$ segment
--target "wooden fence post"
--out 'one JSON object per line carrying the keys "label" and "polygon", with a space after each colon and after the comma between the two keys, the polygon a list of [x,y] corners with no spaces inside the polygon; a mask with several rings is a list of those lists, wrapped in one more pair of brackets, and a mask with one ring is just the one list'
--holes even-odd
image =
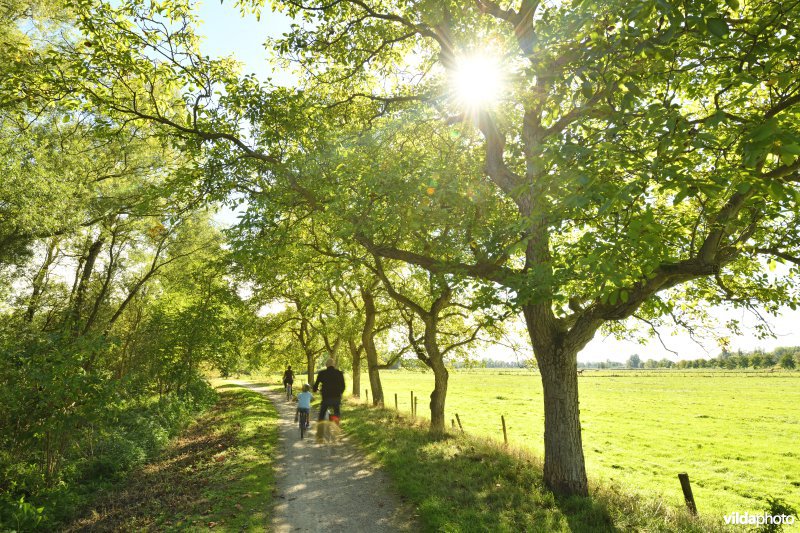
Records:
{"label": "wooden fence post", "polygon": [[394,394],[395,404],[395,410],[399,412],[398,403],[398,397],[397,393]]}
{"label": "wooden fence post", "polygon": [[697,515],[697,510],[690,483],[689,478],[687,473],[679,473],[678,475],[687,507],[692,515]]}
{"label": "wooden fence post", "polygon": [[413,418],[415,416],[414,409],[414,396],[413,389],[410,393],[410,410]]}
{"label": "wooden fence post", "polygon": [[455,415],[458,423],[458,425],[462,433],[464,432],[463,426],[462,424],[459,416],[457,412]]}
{"label": "wooden fence post", "polygon": [[504,442],[507,447],[508,444],[508,440],[507,436],[506,423],[504,417],[504,415],[501,415],[502,426],[504,439]]}
{"label": "wooden fence post", "polygon": [[365,393],[366,403],[369,404],[369,389],[365,389]]}
{"label": "wooden fence post", "polygon": [[415,395],[414,400],[414,417],[416,418],[418,411],[418,399]]}

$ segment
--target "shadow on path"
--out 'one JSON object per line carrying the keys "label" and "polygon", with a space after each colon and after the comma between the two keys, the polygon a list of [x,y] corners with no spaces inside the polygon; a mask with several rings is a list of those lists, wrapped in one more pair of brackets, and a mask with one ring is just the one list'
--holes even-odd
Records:
{"label": "shadow on path", "polygon": [[273,402],[280,415],[279,428],[279,454],[275,461],[278,466],[273,527],[275,532],[352,532],[357,531],[388,532],[417,530],[410,512],[390,490],[389,481],[384,473],[366,460],[363,454],[342,435],[336,444],[315,444],[316,412],[311,412],[311,427],[305,439],[300,439],[298,424],[294,422],[295,404],[288,402],[278,393],[263,385],[241,382],[242,385],[267,395]]}

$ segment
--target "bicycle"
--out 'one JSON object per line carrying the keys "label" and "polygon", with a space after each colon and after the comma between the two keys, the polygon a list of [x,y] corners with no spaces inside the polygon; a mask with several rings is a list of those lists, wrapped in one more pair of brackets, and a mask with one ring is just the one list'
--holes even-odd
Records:
{"label": "bicycle", "polygon": [[309,414],[306,410],[302,409],[299,412],[299,419],[300,437],[302,441],[306,432],[309,426]]}
{"label": "bicycle", "polygon": [[285,383],[286,398],[288,402],[292,400],[292,383]]}

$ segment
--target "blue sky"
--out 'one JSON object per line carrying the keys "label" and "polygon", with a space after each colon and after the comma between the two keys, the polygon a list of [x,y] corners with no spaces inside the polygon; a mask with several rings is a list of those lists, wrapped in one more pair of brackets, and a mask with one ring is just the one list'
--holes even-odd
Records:
{"label": "blue sky", "polygon": [[[292,20],[283,15],[265,10],[258,21],[254,15],[242,16],[232,2],[207,1],[200,3],[199,14],[204,23],[197,32],[205,36],[202,46],[203,52],[214,57],[231,55],[243,63],[243,71],[255,73],[262,81],[271,78],[276,83],[291,85],[292,77],[282,70],[275,71],[270,62],[271,53],[262,45],[268,36],[278,37],[289,29]],[[746,351],[759,347],[769,350],[779,346],[800,345],[800,311],[792,311],[786,308],[779,317],[768,320],[778,338],[759,340],[747,330],[755,326],[755,321],[750,314],[740,311],[726,312],[720,309],[718,316],[720,322],[732,318],[740,319],[744,327],[745,335],[732,338],[731,350],[741,349]],[[657,359],[666,358],[677,360],[674,355],[663,348],[657,339],[643,346],[633,341],[620,341],[598,335],[583,351],[579,357],[581,361],[609,360],[624,361],[633,353],[639,354],[643,359],[652,358]],[[711,342],[706,345],[707,353],[685,333],[664,331],[662,336],[666,345],[680,354],[680,358],[715,357],[719,352],[719,348]],[[223,223],[235,223],[235,213],[224,210],[217,219]],[[510,358],[501,349],[495,353],[487,353],[486,356],[496,358]]]}
{"label": "blue sky", "polygon": [[198,13],[203,22],[198,32],[206,37],[201,46],[203,52],[213,57],[232,56],[244,64],[244,73],[254,72],[262,81],[271,77],[275,83],[291,84],[291,77],[281,70],[275,71],[270,62],[271,53],[263,46],[267,37],[278,37],[290,29],[291,19],[279,13],[272,12],[267,9],[263,11],[259,20],[252,14],[243,16],[231,1],[205,0],[199,3]]}

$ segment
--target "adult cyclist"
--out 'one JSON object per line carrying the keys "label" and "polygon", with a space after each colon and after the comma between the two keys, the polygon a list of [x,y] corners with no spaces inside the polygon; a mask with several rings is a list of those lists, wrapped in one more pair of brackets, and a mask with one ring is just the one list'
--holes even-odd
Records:
{"label": "adult cyclist", "polygon": [[283,386],[286,391],[287,395],[287,400],[291,394],[291,387],[293,383],[294,379],[294,374],[291,365],[288,366],[283,375]]}
{"label": "adult cyclist", "polygon": [[326,369],[318,373],[313,389],[316,393],[321,385],[322,389],[321,396],[321,401],[318,420],[324,420],[326,411],[332,408],[331,420],[338,421],[340,413],[341,398],[345,388],[345,385],[343,373],[335,367],[335,363],[332,358],[328,358],[326,362]]}

